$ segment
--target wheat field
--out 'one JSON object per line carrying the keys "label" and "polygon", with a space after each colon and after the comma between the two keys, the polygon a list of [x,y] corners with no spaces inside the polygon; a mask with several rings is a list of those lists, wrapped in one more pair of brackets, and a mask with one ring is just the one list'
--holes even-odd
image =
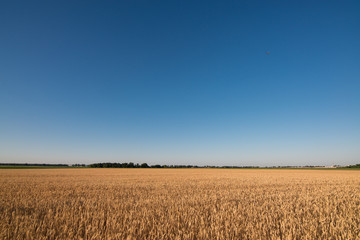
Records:
{"label": "wheat field", "polygon": [[1,169],[0,174],[0,239],[360,239],[360,171],[352,170],[327,170],[213,169]]}

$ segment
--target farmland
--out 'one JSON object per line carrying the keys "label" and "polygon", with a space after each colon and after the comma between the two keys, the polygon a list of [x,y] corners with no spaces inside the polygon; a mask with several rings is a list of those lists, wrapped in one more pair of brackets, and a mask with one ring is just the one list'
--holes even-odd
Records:
{"label": "farmland", "polygon": [[88,169],[0,169],[0,239],[191,239],[360,239],[360,171],[356,170],[232,169]]}

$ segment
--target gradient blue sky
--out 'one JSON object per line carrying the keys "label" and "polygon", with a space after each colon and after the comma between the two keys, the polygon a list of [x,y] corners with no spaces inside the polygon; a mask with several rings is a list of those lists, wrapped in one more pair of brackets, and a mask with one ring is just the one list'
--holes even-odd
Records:
{"label": "gradient blue sky", "polygon": [[0,162],[57,163],[128,162],[146,162],[150,164],[245,165],[315,165],[354,164],[360,161],[360,1],[138,1],[0,1]]}

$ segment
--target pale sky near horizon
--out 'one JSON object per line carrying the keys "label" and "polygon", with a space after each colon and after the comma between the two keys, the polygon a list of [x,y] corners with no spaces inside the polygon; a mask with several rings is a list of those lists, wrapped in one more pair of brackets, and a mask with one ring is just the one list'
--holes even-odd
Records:
{"label": "pale sky near horizon", "polygon": [[360,1],[109,1],[0,1],[0,162],[41,163],[145,162],[149,164],[244,165],[270,166],[277,165],[343,165],[360,163]]}

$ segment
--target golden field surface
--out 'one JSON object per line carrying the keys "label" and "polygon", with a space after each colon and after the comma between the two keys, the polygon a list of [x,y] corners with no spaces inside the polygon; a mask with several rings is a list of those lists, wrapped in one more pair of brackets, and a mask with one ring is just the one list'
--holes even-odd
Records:
{"label": "golden field surface", "polygon": [[230,169],[0,169],[0,239],[360,239],[360,170],[340,170]]}

